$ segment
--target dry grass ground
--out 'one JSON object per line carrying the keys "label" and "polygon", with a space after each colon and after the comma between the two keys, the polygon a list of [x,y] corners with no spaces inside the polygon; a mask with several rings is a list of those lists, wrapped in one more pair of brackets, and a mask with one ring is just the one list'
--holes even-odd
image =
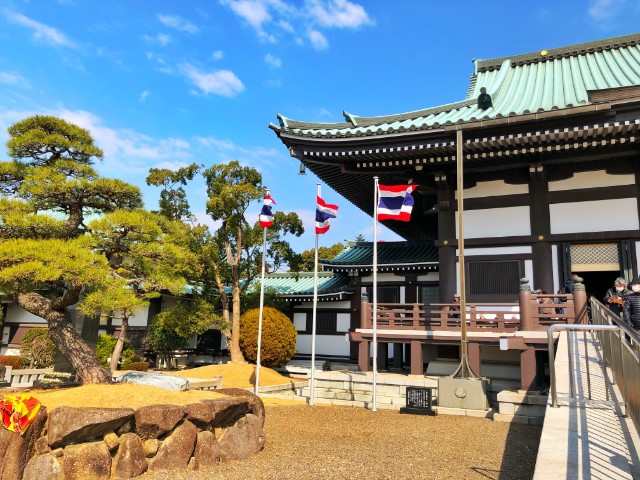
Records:
{"label": "dry grass ground", "polygon": [[428,417],[400,414],[396,411],[381,410],[374,412],[361,408],[296,405],[271,405],[267,403],[265,431],[266,441],[264,451],[246,460],[223,463],[209,471],[149,472],[139,478],[146,480],[200,480],[261,479],[284,480],[327,479],[385,479],[404,480],[436,479],[443,480],[480,479],[511,480],[532,478],[541,428],[522,425],[511,425],[478,418],[449,416]]}
{"label": "dry grass ground", "polygon": [[[478,418],[448,416],[428,417],[400,414],[396,411],[382,410],[375,412],[360,408],[319,406],[309,407],[305,403],[264,398],[267,410],[265,427],[266,441],[264,450],[250,459],[224,463],[211,470],[197,472],[191,471],[149,472],[139,478],[146,480],[228,480],[269,479],[273,480],[336,479],[457,479],[528,479],[532,477],[541,428],[522,425],[511,425]],[[85,386],[61,390],[33,390],[29,392],[50,409],[63,405],[76,406],[138,407],[143,405],[164,403],[185,404],[220,395],[214,391],[194,391],[179,392],[129,384],[116,385]],[[215,375],[223,375],[223,387],[249,388],[253,383],[254,366],[215,365],[178,372],[183,376],[193,378],[209,378]],[[291,380],[265,368],[260,373],[261,385],[284,383]]]}

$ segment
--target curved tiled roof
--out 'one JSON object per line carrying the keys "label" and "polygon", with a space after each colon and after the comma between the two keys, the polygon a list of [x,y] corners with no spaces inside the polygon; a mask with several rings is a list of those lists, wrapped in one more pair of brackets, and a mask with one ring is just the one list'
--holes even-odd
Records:
{"label": "curved tiled roof", "polygon": [[[285,272],[283,273],[275,273],[265,276],[264,288],[270,288],[275,290],[279,296],[286,297],[312,297],[314,288],[314,274],[311,272],[300,272],[297,277],[291,273]],[[353,289],[349,284],[349,278],[345,276],[335,275],[331,272],[318,272],[318,293],[319,297],[329,297],[333,299],[348,297],[353,293]]]}
{"label": "curved tiled roof", "polygon": [[[378,271],[393,271],[427,269],[436,270],[438,262],[438,251],[433,242],[378,242]],[[371,270],[373,263],[373,242],[355,242],[345,249],[335,258],[331,260],[321,260],[320,262],[327,270]]]}
{"label": "curved tiled roof", "polygon": [[[465,100],[406,113],[374,117],[360,117],[344,111],[346,122],[336,123],[301,122],[278,115],[280,126],[270,124],[271,129],[291,135],[320,138],[338,138],[363,137],[411,131],[436,129],[459,123],[487,120],[564,109],[569,109],[590,104],[588,91],[640,85],[640,33],[615,38],[554,49],[540,52],[488,60],[477,60]],[[476,100],[483,86],[492,98],[493,106],[485,110],[479,108]]]}

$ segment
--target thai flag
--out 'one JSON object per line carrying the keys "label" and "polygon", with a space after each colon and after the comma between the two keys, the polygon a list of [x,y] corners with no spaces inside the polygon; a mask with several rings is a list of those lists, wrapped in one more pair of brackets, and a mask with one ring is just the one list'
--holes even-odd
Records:
{"label": "thai flag", "polygon": [[317,196],[316,223],[316,234],[324,234],[329,230],[330,226],[330,218],[336,218],[337,214],[338,206],[333,204],[329,204],[324,201],[320,196]]}
{"label": "thai flag", "polygon": [[264,198],[264,202],[259,218],[260,227],[264,228],[271,227],[273,223],[273,219],[272,206],[276,203],[271,197],[269,193],[267,193]]}
{"label": "thai flag", "polygon": [[418,185],[411,184],[407,185],[399,185],[389,186],[379,185],[378,221],[389,220],[410,221],[411,212],[414,204],[414,200],[411,193]]}

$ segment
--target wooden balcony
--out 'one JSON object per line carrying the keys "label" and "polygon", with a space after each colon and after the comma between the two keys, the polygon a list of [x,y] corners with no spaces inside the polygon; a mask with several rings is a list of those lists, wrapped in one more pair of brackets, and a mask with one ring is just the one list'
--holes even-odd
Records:
{"label": "wooden balcony", "polygon": [[[526,298],[517,303],[470,303],[466,305],[467,332],[488,332],[505,333],[519,331],[546,331],[549,325],[560,323],[574,323],[576,318],[573,295],[538,295],[529,293]],[[418,304],[383,303],[377,305],[376,326],[381,335],[386,330],[410,330],[418,332],[431,331],[461,331],[461,316],[458,304],[448,304],[436,303],[428,305]],[[373,305],[363,301],[361,312],[361,329],[372,329]]]}

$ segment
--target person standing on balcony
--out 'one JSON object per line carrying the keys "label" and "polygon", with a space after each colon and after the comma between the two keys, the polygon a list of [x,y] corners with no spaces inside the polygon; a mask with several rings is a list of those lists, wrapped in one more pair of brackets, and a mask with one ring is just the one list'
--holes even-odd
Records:
{"label": "person standing on balcony", "polygon": [[459,307],[460,299],[460,295],[458,294],[454,294],[453,299],[453,303],[457,305],[454,305],[449,307],[449,312],[454,312],[456,313],[451,313],[449,314],[449,318],[460,318],[460,305]]}
{"label": "person standing on balcony", "polygon": [[627,284],[626,280],[622,277],[618,277],[614,282],[614,286],[608,289],[603,300],[604,302],[612,312],[619,316],[621,315],[623,309],[625,292]]}
{"label": "person standing on balcony", "polygon": [[624,319],[637,333],[640,332],[640,277],[634,277],[628,286],[630,287],[631,292],[624,296],[623,317]]}

